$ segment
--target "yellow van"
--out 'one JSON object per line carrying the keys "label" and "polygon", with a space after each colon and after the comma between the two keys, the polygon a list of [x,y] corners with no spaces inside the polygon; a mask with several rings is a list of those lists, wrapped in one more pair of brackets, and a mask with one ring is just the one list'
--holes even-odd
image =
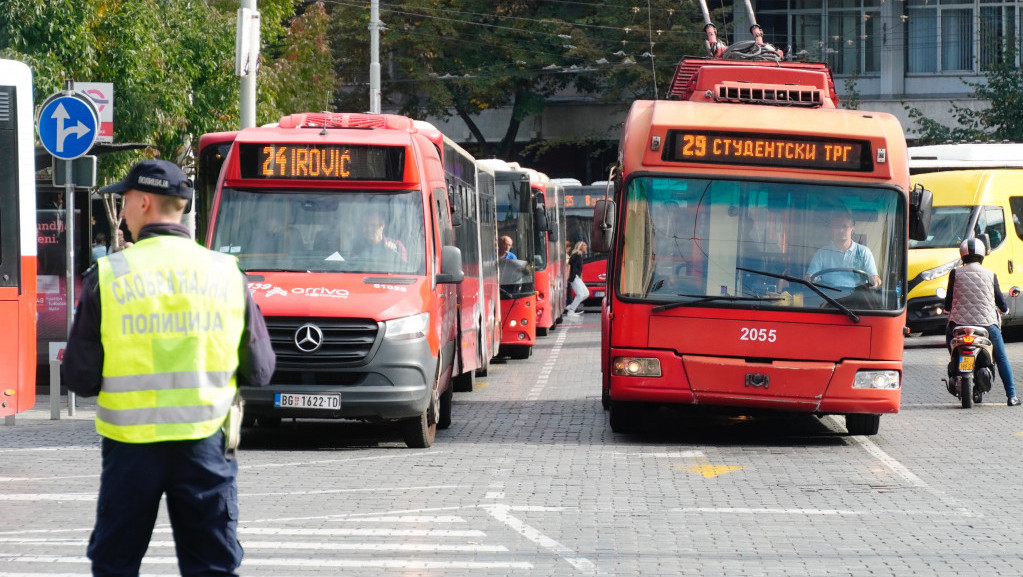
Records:
{"label": "yellow van", "polygon": [[[911,332],[943,332],[948,317],[943,305],[949,271],[960,264],[959,245],[966,238],[974,236],[981,238],[989,248],[983,266],[996,273],[1002,292],[1007,294],[1013,285],[1023,285],[1023,266],[1016,266],[1016,259],[1023,259],[1023,169],[984,169],[980,170],[957,170],[913,175],[913,185],[920,184],[933,192],[933,208],[927,239],[911,241],[908,260],[908,287],[907,324]],[[1017,312],[1016,299],[1007,299],[1011,310],[1003,321],[1006,325],[1023,324],[1023,310]]]}

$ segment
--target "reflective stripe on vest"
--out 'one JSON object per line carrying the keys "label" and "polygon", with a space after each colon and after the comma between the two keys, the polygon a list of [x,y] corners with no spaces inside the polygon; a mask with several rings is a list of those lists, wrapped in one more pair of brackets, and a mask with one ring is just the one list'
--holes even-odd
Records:
{"label": "reflective stripe on vest", "polygon": [[159,236],[140,241],[131,248],[97,260],[101,308],[101,336],[104,349],[103,384],[98,399],[96,427],[100,435],[122,442],[135,443],[203,439],[217,432],[235,395],[238,349],[245,322],[245,281],[233,257],[204,249],[189,239],[171,236]]}

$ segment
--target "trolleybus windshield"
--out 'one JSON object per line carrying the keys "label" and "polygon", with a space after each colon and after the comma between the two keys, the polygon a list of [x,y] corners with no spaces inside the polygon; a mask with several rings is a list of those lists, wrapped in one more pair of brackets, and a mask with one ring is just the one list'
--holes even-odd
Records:
{"label": "trolleybus windshield", "polygon": [[905,290],[900,279],[905,268],[903,248],[906,244],[905,207],[899,191],[893,188],[798,183],[656,177],[635,177],[628,184],[617,290],[623,299],[719,307],[804,309],[817,311],[898,312],[904,305]]}
{"label": "trolleybus windshield", "polygon": [[508,294],[516,296],[521,294],[535,292],[535,281],[536,257],[534,247],[535,237],[531,198],[531,191],[528,181],[513,179],[498,179],[496,183],[496,193],[498,228],[499,237],[510,237],[512,241],[511,252],[515,258],[499,258],[499,280],[502,290]]}
{"label": "trolleybus windshield", "polygon": [[328,193],[297,190],[256,191],[227,188],[222,190],[212,248],[238,257],[241,269],[248,271],[345,272],[425,275],[425,238],[422,193],[415,190],[396,193],[385,193],[347,190],[342,193]]}

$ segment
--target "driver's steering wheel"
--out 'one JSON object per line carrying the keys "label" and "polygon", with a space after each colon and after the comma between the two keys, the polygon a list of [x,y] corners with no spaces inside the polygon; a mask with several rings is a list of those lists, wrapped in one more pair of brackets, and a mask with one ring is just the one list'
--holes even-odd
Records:
{"label": "driver's steering wheel", "polygon": [[862,277],[864,282],[859,285],[868,288],[873,288],[872,283],[872,275],[860,269],[836,267],[821,270],[810,275],[810,283],[819,284],[823,277],[828,274],[841,272],[844,273],[852,273]]}

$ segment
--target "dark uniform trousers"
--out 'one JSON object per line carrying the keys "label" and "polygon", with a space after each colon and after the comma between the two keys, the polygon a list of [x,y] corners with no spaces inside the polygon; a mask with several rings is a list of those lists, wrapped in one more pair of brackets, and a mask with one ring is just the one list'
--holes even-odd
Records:
{"label": "dark uniform trousers", "polygon": [[143,444],[127,444],[103,437],[101,485],[97,508],[97,521],[87,550],[95,576],[137,577],[154,528],[162,495],[166,496],[181,575],[185,577],[236,576],[235,570],[241,563],[243,551],[237,539],[238,504],[236,480],[238,461],[225,459],[223,434],[219,429],[215,435],[198,441],[173,441]]}

